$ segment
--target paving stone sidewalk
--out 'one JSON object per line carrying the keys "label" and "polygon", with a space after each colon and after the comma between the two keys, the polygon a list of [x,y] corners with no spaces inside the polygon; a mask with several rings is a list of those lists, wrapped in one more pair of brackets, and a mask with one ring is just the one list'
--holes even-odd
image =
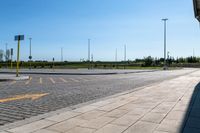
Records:
{"label": "paving stone sidewalk", "polygon": [[200,71],[194,73],[174,79],[162,82],[155,85],[149,86],[137,91],[115,97],[110,98],[105,100],[90,104],[74,110],[65,112],[37,121],[18,127],[0,132],[1,133],[178,133],[182,132],[187,133],[200,133],[200,95],[199,91],[200,87],[199,83],[200,79]]}

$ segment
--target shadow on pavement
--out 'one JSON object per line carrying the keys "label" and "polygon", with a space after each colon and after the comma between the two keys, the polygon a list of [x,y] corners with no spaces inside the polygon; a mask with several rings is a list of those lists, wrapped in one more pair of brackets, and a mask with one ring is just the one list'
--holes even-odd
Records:
{"label": "shadow on pavement", "polygon": [[183,119],[180,131],[180,133],[200,133],[200,83],[198,83],[195,88],[194,90],[191,98],[186,111],[184,119]]}

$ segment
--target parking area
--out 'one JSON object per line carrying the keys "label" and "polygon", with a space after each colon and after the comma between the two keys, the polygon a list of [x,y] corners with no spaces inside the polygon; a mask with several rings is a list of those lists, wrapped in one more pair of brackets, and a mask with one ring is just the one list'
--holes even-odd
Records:
{"label": "parking area", "polygon": [[31,74],[29,80],[19,81],[0,82],[0,126],[10,123],[28,118],[67,107],[74,108],[73,105],[77,105],[83,103],[94,100],[99,100],[106,97],[119,93],[137,89],[139,87],[147,85],[169,79],[184,75],[197,71],[197,69],[181,69],[183,70],[163,71],[147,72],[128,74],[104,75],[37,75]]}

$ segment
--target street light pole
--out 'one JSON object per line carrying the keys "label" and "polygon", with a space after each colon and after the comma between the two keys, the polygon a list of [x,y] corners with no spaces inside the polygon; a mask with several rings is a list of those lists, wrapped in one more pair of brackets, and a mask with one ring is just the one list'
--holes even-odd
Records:
{"label": "street light pole", "polygon": [[30,65],[29,69],[31,69],[31,65],[32,53],[32,43],[31,45],[32,41],[32,38],[29,38],[30,42],[30,50],[29,61]]}
{"label": "street light pole", "polygon": [[9,54],[8,56],[9,52],[8,54],[8,47],[7,49],[8,45],[6,42],[5,46],[6,50],[5,51],[5,58],[6,64],[6,68],[8,68],[8,62],[9,58],[8,60]]}
{"label": "street light pole", "polygon": [[126,45],[124,45],[124,61],[125,65],[124,63],[124,70],[126,66]]}
{"label": "street light pole", "polygon": [[116,70],[118,67],[117,65],[118,61],[118,51],[116,47],[115,56]]}
{"label": "street light pole", "polygon": [[61,62],[63,62],[63,48],[61,46]]}
{"label": "street light pole", "polygon": [[88,39],[88,69],[90,69],[90,39]]}
{"label": "street light pole", "polygon": [[115,60],[116,64],[118,59],[117,58],[118,54],[117,56],[118,53],[116,52],[118,52],[116,47],[115,56]]}
{"label": "street light pole", "polygon": [[161,20],[164,21],[164,68],[165,70],[167,66],[166,65],[166,43],[167,29],[167,20],[169,19],[165,18]]}

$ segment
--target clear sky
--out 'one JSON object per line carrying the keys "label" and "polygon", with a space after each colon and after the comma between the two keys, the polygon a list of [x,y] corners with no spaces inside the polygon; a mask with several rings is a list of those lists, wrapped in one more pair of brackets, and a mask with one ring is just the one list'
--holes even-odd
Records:
{"label": "clear sky", "polygon": [[33,37],[32,44],[32,52],[34,60],[52,60],[53,56],[57,61],[61,59],[60,55],[61,47],[64,49],[64,60],[74,60],[78,61],[81,58],[87,59],[87,41],[89,37],[91,40],[91,52],[94,56],[94,60],[106,60],[110,61],[115,59],[115,49],[118,48],[118,59],[123,60],[123,48],[125,43],[127,46],[127,59],[143,58],[144,56],[163,57],[163,23],[160,18],[169,18],[168,25],[168,37],[167,48],[171,56],[178,57],[192,56],[194,47],[196,56],[200,56],[200,29],[197,20],[194,19],[193,6],[192,0],[1,0],[0,9],[0,49],[5,49],[5,43],[8,43],[8,48],[14,47],[15,53],[14,59],[16,55],[17,42],[14,41],[14,35],[19,34],[25,34],[25,40],[21,44],[21,60],[27,60],[29,55],[29,37]]}

